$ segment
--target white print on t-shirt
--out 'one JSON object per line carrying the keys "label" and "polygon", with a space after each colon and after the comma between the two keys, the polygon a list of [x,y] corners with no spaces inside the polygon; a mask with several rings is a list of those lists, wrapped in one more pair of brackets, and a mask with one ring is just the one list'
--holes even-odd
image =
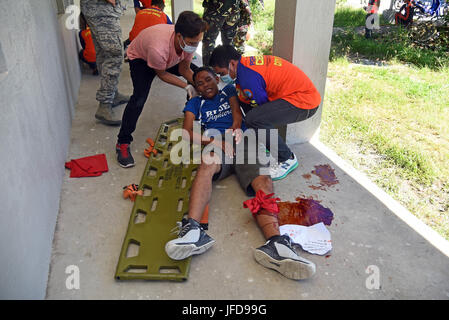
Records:
{"label": "white print on t-shirt", "polygon": [[231,114],[230,106],[228,102],[226,101],[220,105],[217,109],[210,111],[206,111],[206,122],[213,121],[217,121],[217,119],[227,116],[230,114]]}

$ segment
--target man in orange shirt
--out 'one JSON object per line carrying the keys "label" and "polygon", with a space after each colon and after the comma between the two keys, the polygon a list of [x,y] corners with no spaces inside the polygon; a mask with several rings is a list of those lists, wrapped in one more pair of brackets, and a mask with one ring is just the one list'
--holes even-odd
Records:
{"label": "man in orange shirt", "polygon": [[[227,84],[235,82],[240,102],[245,112],[245,122],[248,128],[252,128],[256,131],[274,129],[279,126],[306,120],[315,114],[321,101],[321,96],[312,82],[303,71],[291,63],[279,57],[273,56],[262,56],[242,57],[233,46],[228,45],[216,47],[211,56],[210,63],[216,73],[220,75],[223,82]],[[291,151],[282,138],[278,136],[278,154],[272,155],[278,159],[278,163],[270,168],[270,173],[273,180],[279,180],[285,177],[299,165],[295,154]],[[270,133],[267,131],[265,145],[270,151]]]}
{"label": "man in orange shirt", "polygon": [[148,8],[141,9],[137,12],[134,23],[132,29],[129,34],[129,38],[124,43],[126,49],[132,40],[133,41],[142,30],[157,24],[173,24],[168,16],[163,12],[165,5],[163,0],[152,0],[152,5]]}
{"label": "man in orange shirt", "polygon": [[[134,9],[136,13],[136,14],[142,9],[149,8],[153,5],[154,1],[150,0],[134,0]],[[164,2],[165,4],[165,0],[163,0]]]}
{"label": "man in orange shirt", "polygon": [[83,49],[79,51],[79,56],[80,60],[87,64],[93,71],[93,75],[99,75],[96,63],[96,54],[94,45],[90,28],[88,27],[82,14],[80,16],[80,25],[82,29],[79,33],[79,37],[81,45]]}

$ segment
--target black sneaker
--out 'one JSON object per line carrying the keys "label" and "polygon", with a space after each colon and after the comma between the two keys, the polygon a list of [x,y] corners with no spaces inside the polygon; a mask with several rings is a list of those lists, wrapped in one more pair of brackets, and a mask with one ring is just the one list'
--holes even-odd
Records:
{"label": "black sneaker", "polygon": [[273,237],[262,246],[254,250],[254,256],[257,262],[266,267],[277,271],[286,277],[295,280],[306,279],[312,277],[316,270],[315,264],[299,256],[292,247],[291,240],[287,234],[281,236]]}
{"label": "black sneaker", "polygon": [[125,168],[134,166],[135,164],[134,160],[131,154],[129,144],[117,144],[116,146],[117,160],[120,166],[124,167]]}
{"label": "black sneaker", "polygon": [[187,220],[183,220],[182,226],[177,238],[170,241],[166,243],[165,250],[169,257],[174,260],[182,260],[187,258],[191,256],[203,253],[211,247],[216,241],[208,235],[206,233],[201,227],[199,222],[191,218]]}

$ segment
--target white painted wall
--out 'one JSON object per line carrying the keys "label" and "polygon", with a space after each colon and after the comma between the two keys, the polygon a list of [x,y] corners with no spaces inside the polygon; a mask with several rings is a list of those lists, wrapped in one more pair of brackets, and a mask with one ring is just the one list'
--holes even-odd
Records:
{"label": "white painted wall", "polygon": [[193,11],[193,0],[184,0],[178,1],[180,0],[174,1],[176,0],[171,0],[172,16],[173,20],[172,18],[173,23],[175,23],[180,13],[184,11]]}
{"label": "white painted wall", "polygon": [[78,62],[75,32],[65,29],[63,16],[57,16],[55,0],[0,0],[0,41],[7,73],[3,72],[0,76],[0,104],[1,108],[0,125],[0,171],[0,265],[0,299],[41,299],[45,297],[53,237],[59,206],[60,193],[70,136],[71,120],[77,98],[81,75]]}

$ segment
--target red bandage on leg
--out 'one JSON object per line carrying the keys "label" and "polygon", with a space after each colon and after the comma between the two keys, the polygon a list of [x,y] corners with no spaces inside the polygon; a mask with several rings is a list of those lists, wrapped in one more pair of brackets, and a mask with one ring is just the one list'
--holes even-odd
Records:
{"label": "red bandage on leg", "polygon": [[252,199],[247,200],[243,202],[243,208],[249,208],[252,213],[254,218],[259,214],[262,209],[265,209],[271,213],[278,214],[279,212],[279,207],[276,201],[280,201],[280,198],[270,198],[275,194],[273,193],[267,195],[261,190],[256,192],[256,196]]}

